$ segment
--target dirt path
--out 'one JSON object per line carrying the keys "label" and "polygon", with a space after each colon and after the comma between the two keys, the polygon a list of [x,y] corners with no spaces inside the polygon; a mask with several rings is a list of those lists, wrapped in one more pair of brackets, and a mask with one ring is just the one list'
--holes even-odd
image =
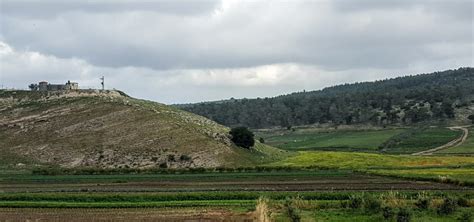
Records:
{"label": "dirt path", "polygon": [[447,148],[454,147],[458,146],[465,142],[469,134],[468,126],[455,126],[453,127],[447,127],[451,130],[459,130],[463,132],[463,133],[460,137],[453,140],[441,146],[431,149],[415,153],[411,154],[414,155],[432,155],[433,153]]}

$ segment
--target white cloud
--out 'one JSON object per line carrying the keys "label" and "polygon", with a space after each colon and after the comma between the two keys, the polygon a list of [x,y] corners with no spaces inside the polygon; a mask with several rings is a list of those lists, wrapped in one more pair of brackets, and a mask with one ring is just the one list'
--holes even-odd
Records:
{"label": "white cloud", "polygon": [[0,83],[12,87],[25,87],[28,83],[43,80],[62,82],[69,80],[79,81],[82,86],[99,87],[98,77],[105,74],[107,86],[122,89],[137,97],[152,99],[167,103],[188,102],[229,98],[274,96],[283,93],[316,89],[340,83],[369,80],[455,68],[462,66],[473,66],[473,29],[472,2],[468,0],[439,1],[435,0],[398,1],[361,0],[356,2],[343,0],[286,1],[256,1],[212,0],[195,3],[191,1],[133,1],[119,0],[116,5],[106,1],[71,1],[67,3],[58,0],[28,1],[0,0],[0,57]]}

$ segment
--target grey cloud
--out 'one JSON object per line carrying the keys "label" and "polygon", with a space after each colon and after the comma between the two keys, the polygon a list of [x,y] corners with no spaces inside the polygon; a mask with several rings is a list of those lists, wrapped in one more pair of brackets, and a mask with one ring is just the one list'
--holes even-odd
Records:
{"label": "grey cloud", "polygon": [[[360,2],[337,0],[332,1],[258,2],[240,2],[225,8],[225,3],[199,2],[198,9],[182,2],[135,2],[121,1],[118,5],[105,2],[93,3],[34,2],[34,6],[47,5],[38,10],[58,15],[50,18],[32,18],[17,15],[31,2],[6,2],[1,23],[3,40],[17,48],[38,51],[64,58],[79,57],[95,65],[112,67],[131,66],[147,67],[160,70],[187,68],[234,68],[293,62],[314,65],[337,70],[368,67],[373,68],[393,68],[406,66],[419,61],[429,59],[433,45],[449,42],[449,47],[467,46],[461,54],[472,52],[472,10],[467,0],[444,1],[385,1],[365,0]],[[459,14],[466,14],[456,19],[447,19]],[[170,3],[171,7],[161,7]],[[26,9],[25,14],[33,13]]]}
{"label": "grey cloud", "polygon": [[147,1],[139,0],[135,1],[117,0],[112,1],[102,0],[87,1],[77,0],[61,1],[63,0],[3,0],[0,2],[1,6],[1,12],[9,16],[17,16],[29,18],[38,18],[47,19],[58,16],[64,13],[71,12],[105,13],[131,11],[153,11],[168,14],[177,14],[185,16],[189,16],[199,14],[212,12],[218,3],[218,0],[201,0],[197,1],[191,0],[169,1]]}

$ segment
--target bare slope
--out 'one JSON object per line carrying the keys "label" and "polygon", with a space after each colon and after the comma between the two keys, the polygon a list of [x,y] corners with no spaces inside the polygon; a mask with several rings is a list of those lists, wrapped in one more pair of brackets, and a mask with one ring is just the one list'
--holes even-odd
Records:
{"label": "bare slope", "polygon": [[67,93],[59,92],[0,91],[0,165],[58,165],[66,167],[81,167],[88,166],[106,168],[130,168],[169,167],[173,168],[194,167],[239,166],[274,160],[284,155],[283,151],[260,144],[252,151],[242,149],[234,146],[227,136],[228,129],[208,119],[158,103],[131,98],[117,91],[83,91]]}

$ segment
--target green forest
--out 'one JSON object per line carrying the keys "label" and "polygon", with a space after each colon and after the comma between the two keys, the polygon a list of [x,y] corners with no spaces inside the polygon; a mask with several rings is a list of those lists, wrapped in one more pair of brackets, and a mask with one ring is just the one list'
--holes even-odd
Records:
{"label": "green forest", "polygon": [[406,125],[429,121],[436,122],[454,119],[456,110],[474,104],[474,68],[469,67],[426,74],[413,75],[371,82],[367,82],[339,85],[325,88],[321,90],[297,92],[270,98],[242,99],[233,99],[221,101],[176,105],[181,109],[207,117],[226,126],[246,126],[254,128],[281,127],[288,127],[300,125],[321,124],[327,123],[336,124],[365,124],[380,125],[401,124]]}

